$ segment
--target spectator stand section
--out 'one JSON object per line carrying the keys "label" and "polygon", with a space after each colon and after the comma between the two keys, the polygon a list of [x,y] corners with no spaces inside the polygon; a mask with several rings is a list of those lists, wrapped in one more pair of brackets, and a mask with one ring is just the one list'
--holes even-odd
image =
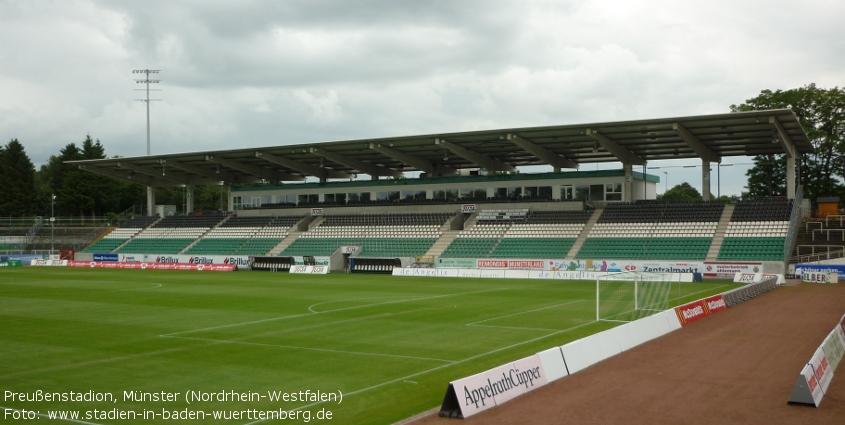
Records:
{"label": "spectator stand section", "polygon": [[777,198],[765,198],[738,202],[735,207],[717,258],[721,261],[783,261],[786,241],[793,212],[793,200]]}
{"label": "spectator stand section", "polygon": [[425,254],[428,250],[441,235],[445,223],[457,213],[432,212],[428,213],[345,214],[327,215],[312,229],[302,234],[280,253],[280,257],[332,256],[342,247],[359,247],[351,256],[357,260],[349,264],[351,271],[356,271],[356,266],[360,266],[362,272],[365,264],[376,265],[363,259],[383,259],[410,258]]}
{"label": "spectator stand section", "polygon": [[116,249],[145,229],[152,224],[158,221],[160,217],[139,216],[128,220],[119,227],[116,228],[99,240],[90,245],[81,252],[90,253],[109,253]]}
{"label": "spectator stand section", "polygon": [[303,216],[252,216],[248,217],[232,217],[213,229],[186,250],[185,254],[206,255],[265,255],[283,240],[288,234],[290,228],[302,220]]}
{"label": "spectator stand section", "polygon": [[142,231],[124,245],[117,249],[116,253],[163,254],[177,254],[229,216],[222,214],[207,214],[194,216],[170,216],[162,219],[147,229]]}
{"label": "spectator stand section", "polygon": [[609,204],[604,210],[576,255],[575,259],[607,258],[645,260],[680,260],[701,261],[705,260],[724,207],[721,202],[661,203],[652,201],[620,204]]}
{"label": "spectator stand section", "polygon": [[478,214],[474,225],[470,225],[453,240],[439,257],[448,258],[564,258],[583,229],[594,210],[531,211],[528,207],[519,209],[500,209],[482,210]]}

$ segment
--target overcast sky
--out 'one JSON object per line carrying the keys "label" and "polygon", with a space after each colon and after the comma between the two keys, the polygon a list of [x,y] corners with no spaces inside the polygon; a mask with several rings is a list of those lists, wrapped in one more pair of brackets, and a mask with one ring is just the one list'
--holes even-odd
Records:
{"label": "overcast sky", "polygon": [[[836,0],[802,2],[742,0],[694,2],[670,0],[578,1],[432,1],[364,0],[192,1],[0,0],[0,141],[18,138],[37,167],[69,143],[83,141],[87,133],[104,144],[107,155],[136,156],[146,154],[145,105],[132,69],[160,69],[158,89],[151,104],[152,154],[159,154],[443,132],[655,118],[729,112],[729,105],[740,103],[766,89],[792,89],[814,82],[825,89],[843,85],[845,74],[845,37],[841,36],[845,2]],[[686,180],[700,189],[700,167],[651,170],[672,186]],[[738,194],[745,184],[744,165],[722,169],[721,194]],[[750,158],[725,158],[724,163],[750,163]],[[701,161],[689,160],[652,166],[697,164]]]}

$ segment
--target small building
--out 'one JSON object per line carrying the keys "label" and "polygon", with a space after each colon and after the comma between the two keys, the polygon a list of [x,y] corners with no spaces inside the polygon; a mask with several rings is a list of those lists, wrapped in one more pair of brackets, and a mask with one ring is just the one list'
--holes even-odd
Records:
{"label": "small building", "polygon": [[839,197],[817,197],[818,211],[818,217],[824,218],[829,215],[839,215]]}

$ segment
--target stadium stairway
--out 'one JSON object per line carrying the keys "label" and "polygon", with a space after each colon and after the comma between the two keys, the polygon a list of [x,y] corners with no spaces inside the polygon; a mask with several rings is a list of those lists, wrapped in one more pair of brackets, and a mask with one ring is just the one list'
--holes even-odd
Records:
{"label": "stadium stairway", "polygon": [[267,256],[277,256],[285,249],[289,246],[298,238],[305,232],[302,231],[292,230],[288,232],[288,236],[281,241],[272,249],[268,252]]}
{"label": "stadium stairway", "polygon": [[724,208],[712,240],[711,245],[706,256],[705,261],[716,261],[720,250],[732,215],[735,207],[733,204],[726,204]]}
{"label": "stadium stairway", "polygon": [[429,249],[425,254],[427,256],[432,256],[436,257],[441,255],[446,248],[450,245],[455,238],[461,231],[459,230],[444,230],[441,236]]}
{"label": "stadium stairway", "polygon": [[183,250],[178,253],[183,254],[189,250],[189,249],[195,245],[213,230],[217,228],[227,221],[233,216],[227,215],[224,219],[219,222],[214,226],[210,228],[204,233],[199,237],[197,238],[187,246]]}
{"label": "stadium stairway", "polygon": [[604,210],[603,208],[597,208],[593,213],[588,221],[586,222],[584,227],[576,240],[573,244],[568,253],[566,257],[568,259],[573,259],[582,246],[592,229],[595,224],[598,220]]}

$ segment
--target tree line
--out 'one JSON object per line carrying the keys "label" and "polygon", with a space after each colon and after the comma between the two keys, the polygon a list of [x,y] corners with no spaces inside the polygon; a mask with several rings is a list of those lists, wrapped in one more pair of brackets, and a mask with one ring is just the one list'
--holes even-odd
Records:
{"label": "tree line", "polygon": [[[56,216],[104,216],[121,212],[135,205],[146,204],[146,189],[139,185],[83,171],[63,161],[107,158],[105,150],[100,141],[87,136],[80,144],[69,143],[56,155],[51,156],[48,163],[36,169],[28,157],[22,144],[15,138],[0,148],[0,216],[49,216],[53,206]],[[845,88],[822,89],[810,84],[800,88],[787,90],[763,90],[759,95],[740,104],[730,106],[731,112],[773,109],[790,109],[795,113],[816,151],[801,156],[796,174],[800,185],[804,186],[804,197],[813,201],[820,196],[838,196],[845,198]],[[754,166],[746,173],[748,178],[746,188],[740,197],[747,198],[771,196],[786,196],[786,160],[784,154],[754,156]],[[216,210],[220,208],[219,199],[223,186],[200,186],[195,188],[194,209]],[[701,194],[688,183],[683,182],[658,197],[664,200],[701,200]],[[183,212],[184,190],[179,188],[157,188],[156,203],[174,205]],[[723,197],[722,201],[735,201],[737,196]],[[51,205],[51,195],[55,195],[55,204]],[[224,210],[228,200],[224,195]]]}
{"label": "tree line", "polygon": [[[55,216],[76,217],[109,216],[125,211],[133,206],[146,204],[146,187],[80,170],[76,165],[66,164],[65,161],[107,158],[105,149],[100,141],[87,136],[80,144],[70,143],[60,150],[59,155],[51,155],[48,162],[37,169],[26,154],[23,144],[17,138],[0,147],[0,217],[51,216],[51,210],[55,210]],[[217,186],[195,187],[194,200],[195,209],[214,210],[219,209],[219,194],[224,188]],[[184,190],[180,188],[156,188],[156,203],[174,205],[182,212],[184,201]],[[228,199],[224,196],[224,208]]]}

